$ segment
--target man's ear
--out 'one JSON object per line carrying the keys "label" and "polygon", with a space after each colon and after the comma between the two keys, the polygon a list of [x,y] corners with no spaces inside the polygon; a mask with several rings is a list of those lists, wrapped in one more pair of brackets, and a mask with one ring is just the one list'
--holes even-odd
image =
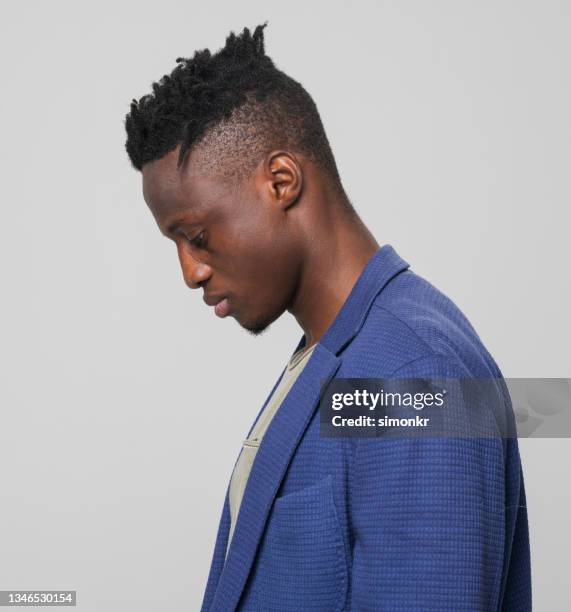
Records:
{"label": "man's ear", "polygon": [[266,167],[265,178],[266,186],[269,192],[268,194],[273,201],[284,210],[288,208],[296,202],[300,196],[303,182],[303,173],[301,165],[293,154],[283,150],[271,152],[266,158],[265,169]]}

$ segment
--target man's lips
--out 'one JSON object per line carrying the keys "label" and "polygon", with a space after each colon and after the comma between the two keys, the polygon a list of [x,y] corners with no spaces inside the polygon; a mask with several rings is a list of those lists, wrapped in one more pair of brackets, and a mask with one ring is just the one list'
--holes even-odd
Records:
{"label": "man's lips", "polygon": [[229,312],[229,302],[228,298],[221,296],[208,296],[204,295],[203,299],[206,304],[210,306],[214,306],[215,314],[222,318],[226,316]]}
{"label": "man's lips", "polygon": [[214,309],[217,316],[222,318],[226,316],[229,312],[229,302],[228,298],[223,298],[221,301],[216,304]]}

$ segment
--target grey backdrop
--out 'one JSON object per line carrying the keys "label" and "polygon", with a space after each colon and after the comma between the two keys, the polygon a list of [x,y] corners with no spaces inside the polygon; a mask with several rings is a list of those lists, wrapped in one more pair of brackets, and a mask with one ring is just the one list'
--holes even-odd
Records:
{"label": "grey backdrop", "polygon": [[[301,81],[315,98],[336,155],[346,190],[380,243],[391,243],[415,270],[447,293],[467,314],[507,377],[570,377],[569,272],[571,6],[569,1],[293,2],[138,2],[4,2],[1,19],[2,217],[0,243],[2,262],[2,360],[0,474],[0,589],[77,589],[80,611],[136,612],[197,610],[203,592],[225,488],[243,437],[302,333],[293,318],[285,315],[258,339],[247,335],[232,319],[220,321],[182,281],[174,246],[160,235],[142,197],[140,175],[131,169],[125,153],[123,119],[132,98],[149,92],[151,82],[174,68],[176,56],[188,56],[201,47],[220,48],[229,32],[269,20],[265,47],[279,67]],[[535,609],[568,610],[571,600],[564,570],[570,545],[568,469],[570,442],[552,440],[521,440],[531,528]]]}

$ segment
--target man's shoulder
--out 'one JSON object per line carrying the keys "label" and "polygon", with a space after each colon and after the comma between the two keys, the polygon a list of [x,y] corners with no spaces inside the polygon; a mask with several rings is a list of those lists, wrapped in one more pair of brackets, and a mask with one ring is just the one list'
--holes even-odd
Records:
{"label": "man's shoulder", "polygon": [[406,270],[394,277],[376,297],[359,332],[346,351],[346,360],[357,365],[363,372],[354,376],[384,376],[393,374],[408,364],[417,361],[438,364],[447,363],[465,372],[467,376],[497,376],[499,370],[469,320],[451,299],[427,280],[410,270]]}

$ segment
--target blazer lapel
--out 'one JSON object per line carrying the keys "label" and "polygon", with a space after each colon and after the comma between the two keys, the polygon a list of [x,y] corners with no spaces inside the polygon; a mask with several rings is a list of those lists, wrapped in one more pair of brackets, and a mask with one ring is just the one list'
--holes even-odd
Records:
{"label": "blazer lapel", "polygon": [[217,588],[225,561],[225,557],[230,525],[230,516],[228,490],[227,487],[222,513],[220,520],[208,578],[201,608],[201,612],[208,612],[211,607],[211,603]]}
{"label": "blazer lapel", "polygon": [[211,607],[210,612],[229,612],[235,610],[249,573],[274,499],[295,449],[309,422],[318,400],[322,381],[332,377],[342,360],[318,344],[304,368],[269,425],[258,451],[244,492],[232,540]]}
{"label": "blazer lapel", "polygon": [[[317,406],[322,385],[334,376],[342,361],[339,354],[359,331],[364,322],[375,297],[395,275],[408,268],[408,263],[401,259],[390,245],[386,245],[375,252],[367,264],[335,319],[317,345],[306,365],[273,418],[259,448],[245,489],[228,555],[224,561],[230,521],[227,492],[217,537],[212,565],[202,608],[203,612],[230,612],[236,609],[247,579],[275,497],[297,446]],[[304,346],[306,336],[302,336],[296,350]],[[266,405],[281,377],[263,405]]]}
{"label": "blazer lapel", "polygon": [[[214,597],[225,562],[230,525],[231,523],[229,501],[229,496],[230,482],[227,487],[222,514],[219,523],[215,545],[208,578],[202,605],[201,612],[208,612],[211,608],[212,601]],[[260,416],[273,394],[281,379],[285,370],[285,366],[270,392],[266,398],[257,416],[248,433],[249,436],[257,420]],[[303,336],[294,353],[304,344],[305,336]]]}

